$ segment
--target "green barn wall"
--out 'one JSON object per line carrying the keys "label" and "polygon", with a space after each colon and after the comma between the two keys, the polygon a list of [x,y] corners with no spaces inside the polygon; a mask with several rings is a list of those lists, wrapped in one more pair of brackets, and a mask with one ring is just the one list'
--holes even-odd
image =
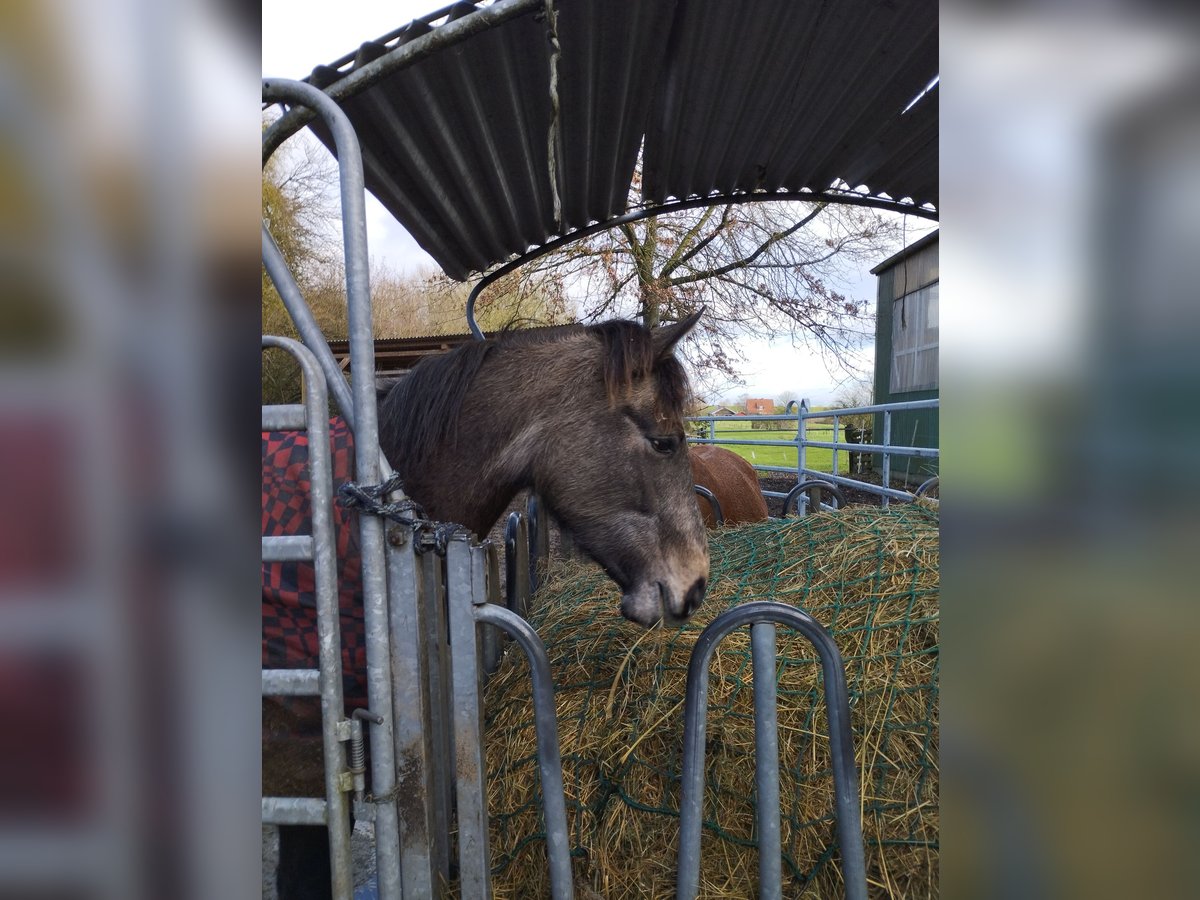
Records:
{"label": "green barn wall", "polygon": [[[879,272],[877,290],[874,403],[886,403],[939,398],[939,389],[930,390],[890,393],[892,349],[892,322],[894,277],[896,269]],[[891,444],[896,445],[931,447],[939,447],[939,409],[895,412],[891,416]],[[917,484],[938,472],[938,460],[893,456],[891,466],[893,479],[903,479],[907,473],[907,482]],[[873,441],[880,444],[883,437],[883,414],[875,414]],[[873,460],[876,471],[882,471],[882,455],[875,454]]]}

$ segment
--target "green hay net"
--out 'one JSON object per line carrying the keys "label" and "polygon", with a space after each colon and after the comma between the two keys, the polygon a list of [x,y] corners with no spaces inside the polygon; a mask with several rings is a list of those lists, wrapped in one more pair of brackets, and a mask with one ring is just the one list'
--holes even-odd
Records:
{"label": "green hay net", "polygon": [[[643,630],[619,618],[617,589],[592,565],[569,561],[554,563],[531,620],[549,649],[555,680],[559,727],[577,890],[583,897],[666,897],[674,895],[685,676],[692,646],[701,629],[722,611],[750,600],[773,599],[804,608],[832,632],[845,661],[863,800],[863,826],[872,896],[934,896],[937,892],[938,525],[936,513],[918,504],[885,509],[853,507],[841,512],[712,531],[709,596],[693,620],[681,628]],[[832,814],[833,792],[819,663],[809,642],[783,628],[779,629],[777,675],[784,880],[786,896],[837,897],[843,889]],[[701,895],[710,897],[752,897],[757,892],[752,665],[747,629],[722,643],[710,668]],[[485,692],[494,887],[497,897],[547,896],[548,891],[532,711],[525,660],[511,651]]]}

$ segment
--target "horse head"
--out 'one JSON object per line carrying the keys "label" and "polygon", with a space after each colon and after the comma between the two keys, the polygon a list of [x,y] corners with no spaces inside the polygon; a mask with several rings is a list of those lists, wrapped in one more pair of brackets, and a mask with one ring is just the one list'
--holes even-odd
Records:
{"label": "horse head", "polygon": [[449,354],[423,362],[388,395],[381,408],[381,440],[408,491],[433,517],[466,525],[480,535],[487,532],[520,489],[533,489],[583,552],[598,562],[622,590],[621,614],[644,626],[686,619],[702,601],[709,573],[706,533],[696,504],[683,422],[689,391],[685,371],[672,350],[696,323],[700,314],[654,330],[626,320],[519,333],[465,346]]}
{"label": "horse head", "polygon": [[699,314],[675,324],[650,330],[628,322],[612,322],[590,327],[578,338],[584,348],[572,361],[573,370],[563,372],[571,410],[547,438],[534,466],[532,484],[561,525],[569,530],[580,548],[599,563],[622,590],[621,613],[630,620],[649,627],[659,621],[678,622],[688,617],[702,601],[709,573],[707,538],[695,500],[683,419],[689,391],[683,368],[672,352],[675,345],[696,324]]}

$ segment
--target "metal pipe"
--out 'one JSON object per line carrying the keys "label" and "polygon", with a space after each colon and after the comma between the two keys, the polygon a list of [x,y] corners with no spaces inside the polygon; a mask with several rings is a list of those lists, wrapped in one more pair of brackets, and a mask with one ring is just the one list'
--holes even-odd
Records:
{"label": "metal pipe", "polygon": [[303,429],[306,420],[304,406],[300,404],[276,404],[262,407],[261,420],[262,431],[278,431],[299,430]]}
{"label": "metal pipe", "polygon": [[778,729],[776,683],[776,627],[770,622],[759,622],[750,626],[754,691],[756,794],[759,863],[759,896],[765,900],[778,900],[782,895],[782,877]]}
{"label": "metal pipe", "polygon": [[802,474],[806,467],[806,414],[808,410],[807,399],[802,399],[797,410],[797,432],[796,436],[797,452],[797,481],[802,480]]}
{"label": "metal pipe", "polygon": [[[374,380],[360,375],[374,372],[374,345],[369,288],[369,263],[365,218],[365,190],[361,151],[348,117],[327,94],[306,83],[285,80],[263,79],[261,92],[265,101],[283,101],[308,107],[320,115],[333,137],[337,152],[347,290],[349,340],[353,370],[359,374],[351,386],[357,480],[367,484],[380,484],[383,468],[378,437],[377,406]],[[361,565],[367,657],[368,704],[372,709],[393,714],[383,531],[383,522],[378,516],[359,515]],[[397,809],[394,799],[378,802],[375,821],[377,870],[381,900],[400,900],[399,830]],[[372,789],[377,798],[392,797],[396,774],[393,735],[391,727],[370,728]]]}
{"label": "metal pipe", "polygon": [[924,482],[914,491],[914,496],[919,498],[922,497],[929,491],[940,485],[940,476],[935,475]]}
{"label": "metal pipe", "polygon": [[550,873],[551,895],[554,900],[570,900],[574,897],[561,762],[557,731],[557,718],[549,659],[544,645],[537,633],[525,620],[506,608],[490,604],[474,607],[474,614],[477,621],[496,625],[509,634],[522,649],[528,658],[532,683],[538,759],[541,778],[544,818],[546,829],[546,847]]}
{"label": "metal pipe", "polygon": [[[358,68],[329,86],[326,91],[332,99],[340,102],[370,87],[389,75],[478,33],[533,10],[544,7],[545,0],[499,0],[499,2],[436,28],[426,34],[398,46],[384,55]],[[282,143],[315,118],[310,110],[301,107],[290,110],[267,129],[263,139],[263,165]]]}
{"label": "metal pipe", "polygon": [[[785,497],[781,516],[786,517],[792,504],[797,501],[801,495],[805,495],[810,491],[828,490],[838,502],[838,508],[844,508],[846,504],[844,495],[836,485],[831,482],[811,479],[800,482],[789,491]],[[820,503],[818,497],[818,511]]]}
{"label": "metal pipe", "polygon": [[850,722],[848,694],[840,653],[828,632],[806,612],[785,604],[767,601],[752,601],[724,612],[705,628],[694,646],[688,668],[685,705],[683,768],[680,807],[680,839],[677,885],[678,900],[694,900],[699,890],[700,845],[703,812],[704,764],[709,665],[718,643],[736,628],[768,621],[797,630],[813,644],[822,665],[835,792],[835,815],[847,899],[866,900],[866,876],[859,810],[860,801]]}
{"label": "metal pipe", "polygon": [[264,797],[261,801],[261,820],[263,824],[274,825],[298,825],[321,826],[326,824],[326,800],[314,798],[280,797]]}
{"label": "metal pipe", "polygon": [[[830,448],[833,450],[832,457],[831,473],[835,475],[839,475],[839,456],[841,443],[839,439],[840,435],[840,424],[838,415],[834,415],[832,420],[833,428],[833,441]],[[809,446],[818,446],[815,442]]]}
{"label": "metal pipe", "polygon": [[708,501],[712,509],[717,527],[724,525],[724,517],[718,499],[712,491],[702,485],[696,484],[694,486],[695,493],[704,498]]}
{"label": "metal pipe", "polygon": [[[891,438],[891,410],[883,410],[884,421],[882,450],[882,470],[881,474],[882,486],[890,488],[890,474],[891,454],[888,449]],[[882,501],[883,508],[887,508],[889,504],[889,496],[884,493]]]}
{"label": "metal pipe", "polygon": [[261,693],[265,696],[318,696],[320,692],[320,674],[318,669],[263,669],[261,673]]}
{"label": "metal pipe", "polygon": [[296,340],[264,335],[261,346],[284,349],[292,355],[300,366],[305,392],[305,417],[309,441],[308,452],[311,528],[310,542],[314,569],[314,591],[317,614],[319,681],[326,807],[333,896],[347,899],[353,894],[353,881],[348,802],[339,780],[346,769],[345,749],[337,731],[345,716],[342,692],[342,660],[333,513],[333,477],[329,437],[328,402],[325,379],[313,354]]}
{"label": "metal pipe", "polygon": [[312,558],[314,550],[313,537],[309,535],[274,535],[261,537],[261,559],[265,562],[283,562],[308,560]]}
{"label": "metal pipe", "polygon": [[328,387],[332,392],[340,410],[353,429],[355,425],[353,402],[350,386],[332,354],[322,332],[292,275],[282,254],[264,222],[261,227],[262,235],[262,257],[263,263],[306,347],[315,354],[325,375]]}

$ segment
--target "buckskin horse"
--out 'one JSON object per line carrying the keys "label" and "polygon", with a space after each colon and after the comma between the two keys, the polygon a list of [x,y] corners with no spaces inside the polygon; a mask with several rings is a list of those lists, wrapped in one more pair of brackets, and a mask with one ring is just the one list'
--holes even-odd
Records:
{"label": "buckskin horse", "polygon": [[[582,551],[595,560],[621,589],[620,614],[643,626],[684,621],[702,602],[709,573],[706,533],[696,502],[683,421],[689,385],[673,348],[697,322],[700,314],[654,330],[626,321],[513,333],[424,360],[390,390],[380,404],[380,445],[410,495],[433,520],[458,523],[484,536],[519,491],[534,490]],[[311,563],[263,563],[263,668],[316,667],[317,645]],[[320,795],[319,740],[319,706],[292,698],[264,700],[263,794]],[[306,533],[309,519],[304,432],[263,433],[263,534]],[[362,605],[353,514],[339,506],[336,511],[345,694],[348,708],[366,705]],[[329,896],[328,839],[325,827],[281,826],[278,877],[280,900]],[[336,483],[352,480],[352,435],[342,420],[331,425]]]}

